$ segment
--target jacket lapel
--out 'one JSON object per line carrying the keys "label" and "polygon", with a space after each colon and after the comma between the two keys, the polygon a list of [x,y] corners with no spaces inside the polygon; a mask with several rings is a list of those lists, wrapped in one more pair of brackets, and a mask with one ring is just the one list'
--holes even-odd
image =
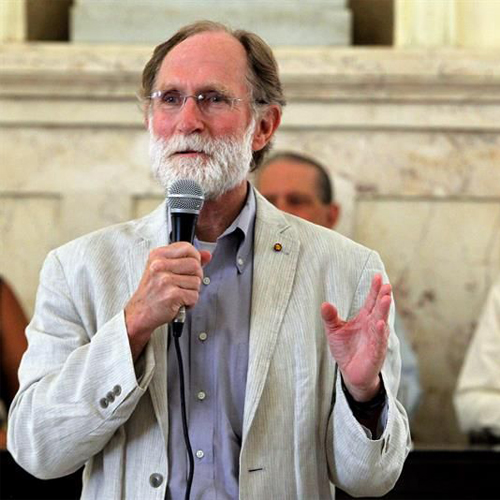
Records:
{"label": "jacket lapel", "polygon": [[[165,203],[162,203],[155,211],[137,222],[136,233],[139,237],[130,250],[128,258],[129,274],[129,291],[131,295],[135,292],[143,274],[150,251],[157,247],[166,245],[168,241],[167,236],[168,232]],[[167,369],[166,365],[167,351],[168,325],[164,325],[155,331],[146,347],[155,364],[154,373],[149,385],[149,389],[153,406],[157,419],[160,423],[166,447],[167,447],[168,431],[167,375]]]}
{"label": "jacket lapel", "polygon": [[[248,370],[244,413],[243,436],[244,442],[250,428],[260,400],[279,332],[289,300],[295,275],[300,245],[285,217],[256,192],[257,204],[254,243],[254,260]],[[149,253],[154,248],[167,244],[168,238],[165,204],[163,204],[151,214],[137,222],[136,230],[139,237],[130,250],[128,258],[130,296],[135,291],[140,282]],[[146,348],[152,351],[155,362],[155,371],[149,387],[155,414],[161,425],[166,444],[168,433],[167,375],[166,359],[168,330],[166,325],[156,330]]]}
{"label": "jacket lapel", "polygon": [[278,335],[289,300],[295,275],[300,246],[284,216],[259,195],[257,193],[257,209],[254,242],[254,261],[251,318],[249,341],[249,356],[244,414],[243,435],[244,443],[260,400]]}

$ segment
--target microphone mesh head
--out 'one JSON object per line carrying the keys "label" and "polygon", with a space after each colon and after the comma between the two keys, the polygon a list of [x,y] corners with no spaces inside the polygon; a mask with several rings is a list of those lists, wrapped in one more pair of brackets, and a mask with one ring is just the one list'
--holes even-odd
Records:
{"label": "microphone mesh head", "polygon": [[204,194],[202,189],[197,182],[189,179],[181,179],[174,182],[169,186],[167,196],[167,203],[171,213],[186,213],[199,214],[204,201]]}

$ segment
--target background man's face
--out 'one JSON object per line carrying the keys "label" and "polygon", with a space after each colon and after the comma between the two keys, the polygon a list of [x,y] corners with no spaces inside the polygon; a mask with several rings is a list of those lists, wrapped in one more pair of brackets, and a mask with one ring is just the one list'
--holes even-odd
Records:
{"label": "background man's face", "polygon": [[286,212],[325,227],[332,228],[337,220],[338,208],[335,204],[324,204],[318,196],[317,173],[313,167],[305,163],[301,163],[285,159],[279,159],[264,167],[258,178],[258,188],[262,195],[278,208]]}

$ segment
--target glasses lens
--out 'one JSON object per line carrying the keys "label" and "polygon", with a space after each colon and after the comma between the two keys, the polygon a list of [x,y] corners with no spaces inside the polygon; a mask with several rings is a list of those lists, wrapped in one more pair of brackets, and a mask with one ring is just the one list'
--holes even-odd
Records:
{"label": "glasses lens", "polygon": [[160,99],[161,104],[165,107],[172,110],[179,109],[182,105],[184,98],[179,92],[173,91],[162,92]]}
{"label": "glasses lens", "polygon": [[228,97],[221,93],[216,91],[210,91],[197,95],[197,101],[200,109],[208,114],[215,114],[229,110],[232,106],[232,100]]}

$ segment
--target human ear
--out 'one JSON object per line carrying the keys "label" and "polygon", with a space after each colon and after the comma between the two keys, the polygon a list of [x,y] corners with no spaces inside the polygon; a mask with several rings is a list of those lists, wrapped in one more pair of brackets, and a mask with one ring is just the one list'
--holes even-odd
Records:
{"label": "human ear", "polygon": [[338,221],[340,214],[340,208],[339,204],[331,203],[328,208],[328,223],[330,228],[334,228]]}
{"label": "human ear", "polygon": [[265,110],[258,120],[256,126],[252,143],[252,147],[253,151],[258,151],[264,148],[270,141],[281,121],[281,109],[276,105],[269,105]]}

